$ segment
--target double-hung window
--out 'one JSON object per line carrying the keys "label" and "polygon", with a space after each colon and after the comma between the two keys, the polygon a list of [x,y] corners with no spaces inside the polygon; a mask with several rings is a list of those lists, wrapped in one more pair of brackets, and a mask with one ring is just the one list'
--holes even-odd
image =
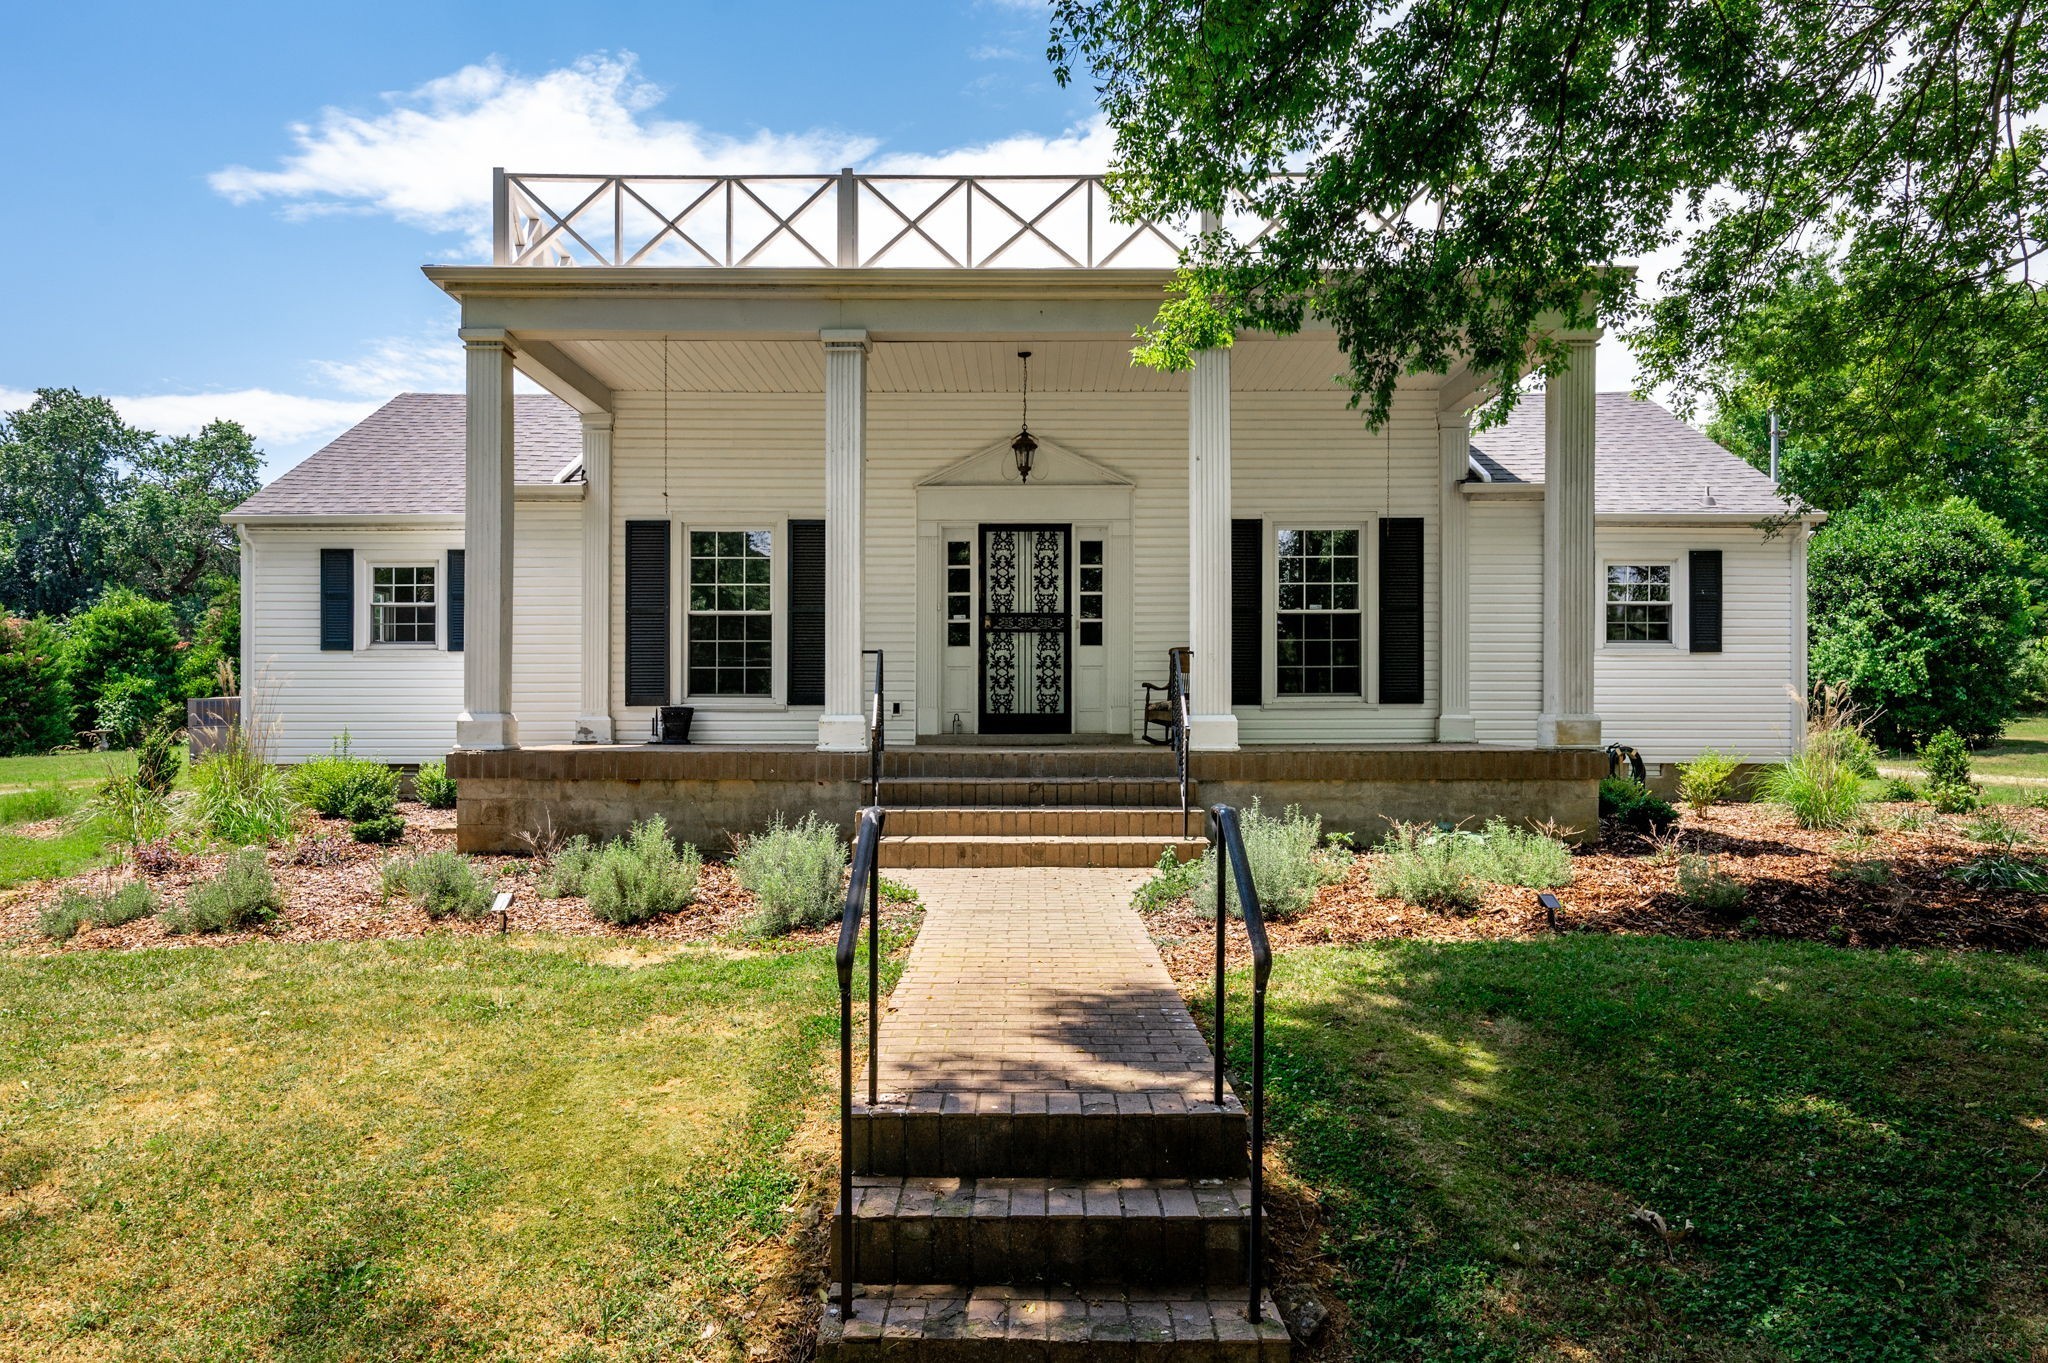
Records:
{"label": "double-hung window", "polygon": [[1363,696],[1364,671],[1361,535],[1357,529],[1280,529],[1277,534],[1275,687],[1279,696]]}
{"label": "double-hung window", "polygon": [[371,643],[378,644],[434,645],[437,641],[437,597],[436,568],[430,565],[372,566],[371,571]]}
{"label": "double-hung window", "polygon": [[1605,596],[1606,641],[1618,643],[1670,643],[1673,639],[1673,616],[1672,565],[1668,564],[1609,564],[1606,569]]}
{"label": "double-hung window", "polygon": [[774,692],[773,537],[769,530],[692,530],[688,532],[686,681],[689,695],[771,698]]}

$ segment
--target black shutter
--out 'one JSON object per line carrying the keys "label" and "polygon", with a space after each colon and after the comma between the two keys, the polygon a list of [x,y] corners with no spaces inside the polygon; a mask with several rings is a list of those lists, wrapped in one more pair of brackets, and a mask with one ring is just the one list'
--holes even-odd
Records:
{"label": "black shutter", "polygon": [[1423,521],[1419,518],[1387,518],[1380,521],[1379,594],[1379,701],[1383,704],[1420,704],[1424,699],[1424,548]]}
{"label": "black shutter", "polygon": [[1689,651],[1715,653],[1722,651],[1723,587],[1723,556],[1720,550],[1694,550],[1689,552]]}
{"label": "black shutter", "polygon": [[323,548],[320,552],[320,646],[323,651],[352,651],[354,647],[353,598],[354,575],[353,550],[345,548]]}
{"label": "black shutter", "polygon": [[788,588],[785,704],[793,705],[823,705],[825,697],[825,521],[792,519],[788,523]]}
{"label": "black shutter", "polygon": [[664,520],[637,520],[625,522],[625,700],[628,705],[666,705],[670,699],[671,524]]}
{"label": "black shutter", "polygon": [[463,651],[465,626],[464,610],[466,573],[465,564],[465,550],[454,549],[447,552],[446,627],[446,648],[453,653]]}
{"label": "black shutter", "polygon": [[1232,677],[1230,703],[1234,707],[1255,707],[1262,704],[1264,623],[1263,568],[1267,551],[1263,519],[1233,519],[1231,523],[1231,657]]}

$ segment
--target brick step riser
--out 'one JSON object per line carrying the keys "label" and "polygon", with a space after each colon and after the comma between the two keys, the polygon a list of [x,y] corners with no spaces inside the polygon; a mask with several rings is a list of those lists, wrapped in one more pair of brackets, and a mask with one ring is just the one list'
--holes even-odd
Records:
{"label": "brick step riser", "polygon": [[940,748],[918,749],[895,748],[885,754],[884,779],[921,778],[1000,777],[1010,779],[1135,777],[1149,780],[1176,774],[1175,760],[1169,748],[1148,746],[1117,749],[1016,749],[996,751]]}
{"label": "brick step riser", "polygon": [[[959,1283],[1021,1285],[1112,1282],[1145,1286],[1188,1283],[1220,1288],[1247,1281],[1249,1220],[1225,1222],[1197,1217],[1045,1217],[1027,1218],[930,1216],[880,1219],[856,1218],[855,1279],[856,1283]],[[830,1238],[832,1278],[841,1280],[836,1217]]]}
{"label": "brick step riser", "polygon": [[970,869],[1036,867],[1135,869],[1156,867],[1162,852],[1171,848],[1182,862],[1200,855],[1205,844],[1163,838],[1139,841],[1030,841],[1003,843],[979,843],[964,841],[941,841],[904,844],[885,841],[879,850],[879,865],[884,869]]}
{"label": "brick step riser", "polygon": [[[928,836],[1147,837],[1174,840],[1183,839],[1182,816],[1177,808],[1021,808],[988,806],[944,808],[915,806],[889,809],[886,829],[890,835]],[[1202,836],[1204,819],[1192,813],[1187,820],[1187,838]]]}
{"label": "brick step riser", "polygon": [[1250,1174],[1248,1128],[1242,1112],[1189,1114],[1176,1116],[1096,1114],[908,1114],[855,1112],[851,1121],[855,1174],[907,1177],[1106,1179],[1137,1178],[1242,1178]]}
{"label": "brick step riser", "polygon": [[1011,1363],[1092,1363],[1109,1358],[1124,1363],[1287,1363],[1290,1343],[1267,1294],[1262,1294],[1261,1324],[1250,1323],[1238,1288],[1167,1290],[1147,1300],[1142,1294],[1005,1287],[966,1289],[933,1285],[908,1287],[857,1296],[854,1320],[841,1322],[834,1307],[826,1308],[818,1343],[819,1359],[847,1361],[925,1359],[962,1363]]}
{"label": "brick step riser", "polygon": [[[1179,789],[1176,782],[1129,779],[1096,779],[1046,782],[1021,779],[987,780],[902,779],[888,778],[882,784],[882,803],[892,809],[911,807],[979,807],[1005,809],[1090,808],[1141,808],[1179,811]],[[1191,809],[1199,807],[1191,790]]]}

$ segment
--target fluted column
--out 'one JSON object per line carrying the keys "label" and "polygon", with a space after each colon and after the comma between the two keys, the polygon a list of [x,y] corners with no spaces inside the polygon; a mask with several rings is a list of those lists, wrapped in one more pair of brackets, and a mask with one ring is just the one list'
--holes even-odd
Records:
{"label": "fluted column", "polygon": [[1474,742],[1476,731],[1470,703],[1470,630],[1469,626],[1467,500],[1461,487],[1468,473],[1470,452],[1469,413],[1462,409],[1438,413],[1440,456],[1440,522],[1439,697],[1438,742]]}
{"label": "fluted column", "polygon": [[575,734],[577,743],[610,743],[613,739],[613,723],[610,711],[612,525],[611,496],[611,451],[614,420],[609,411],[582,415],[584,493],[581,609],[581,699]]}
{"label": "fluted column", "polygon": [[504,749],[517,747],[517,722],[510,710],[514,531],[514,460],[513,363],[505,332],[497,329],[465,329],[460,333],[466,349],[465,567],[464,708],[456,723],[457,746],[472,749]]}
{"label": "fluted column", "polygon": [[819,722],[819,748],[829,750],[856,751],[866,748],[866,723],[862,708],[864,486],[867,332],[856,329],[822,330],[825,365],[826,582],[825,587],[825,707]]}
{"label": "fluted column", "polygon": [[1237,720],[1231,709],[1231,520],[1230,353],[1226,348],[1198,352],[1190,383],[1189,436],[1189,644],[1193,652],[1190,744],[1195,749],[1232,750],[1238,747]]}
{"label": "fluted column", "polygon": [[1545,747],[1599,747],[1602,742],[1601,723],[1594,704],[1594,662],[1601,601],[1595,540],[1595,425],[1596,339],[1577,338],[1567,341],[1569,369],[1548,375],[1545,400],[1544,553],[1545,638],[1543,704],[1538,723],[1538,744]]}

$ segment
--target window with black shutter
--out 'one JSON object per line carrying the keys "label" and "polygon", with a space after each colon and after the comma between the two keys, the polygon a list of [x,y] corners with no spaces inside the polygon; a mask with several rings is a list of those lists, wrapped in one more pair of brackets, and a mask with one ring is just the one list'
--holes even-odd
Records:
{"label": "window with black shutter", "polygon": [[352,651],[354,647],[353,607],[354,601],[354,550],[346,548],[323,548],[320,552],[320,598],[319,603],[320,647],[322,651]]}
{"label": "window with black shutter", "polygon": [[1263,565],[1265,556],[1264,521],[1256,518],[1231,521],[1231,656],[1232,676],[1230,701],[1233,707],[1259,706],[1263,699]]}
{"label": "window with black shutter", "polygon": [[825,521],[816,519],[794,520],[788,521],[788,586],[785,702],[790,705],[820,705],[824,704],[825,614]]}
{"label": "window with black shutter", "polygon": [[1421,704],[1424,699],[1424,539],[1422,518],[1387,518],[1380,521],[1379,701],[1383,704]]}
{"label": "window with black shutter", "polygon": [[446,636],[448,651],[456,652],[464,650],[465,622],[464,618],[466,573],[465,550],[455,549],[447,552],[447,607]]}
{"label": "window with black shutter", "polygon": [[1720,550],[1694,550],[1689,552],[1688,567],[1689,649],[1693,652],[1722,652],[1723,593],[1723,556]]}
{"label": "window with black shutter", "polygon": [[665,520],[637,520],[625,522],[625,685],[627,705],[665,705],[670,700],[671,525]]}

